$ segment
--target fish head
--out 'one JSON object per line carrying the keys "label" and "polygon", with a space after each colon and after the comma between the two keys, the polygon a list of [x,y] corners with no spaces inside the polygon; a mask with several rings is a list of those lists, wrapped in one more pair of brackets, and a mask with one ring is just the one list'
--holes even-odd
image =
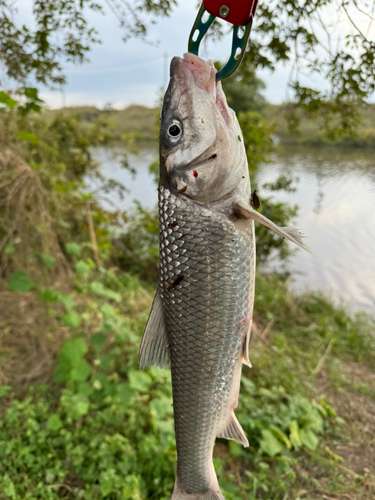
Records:
{"label": "fish head", "polygon": [[173,57],[171,64],[171,78],[163,103],[160,132],[160,178],[163,185],[176,192],[202,203],[218,202],[236,189],[242,179],[248,178],[248,170],[242,134],[237,118],[233,110],[229,108],[220,83],[215,81],[216,69],[211,61],[205,61],[192,54],[185,54],[183,58]]}

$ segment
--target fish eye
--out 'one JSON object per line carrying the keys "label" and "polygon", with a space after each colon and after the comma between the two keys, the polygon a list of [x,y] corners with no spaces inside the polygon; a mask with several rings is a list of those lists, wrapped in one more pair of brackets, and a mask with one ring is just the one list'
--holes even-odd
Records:
{"label": "fish eye", "polygon": [[181,137],[182,133],[182,128],[180,124],[175,122],[173,122],[169,127],[167,131],[167,133],[169,140],[174,141],[178,140]]}
{"label": "fish eye", "polygon": [[171,126],[170,125],[169,131],[168,131],[171,136],[176,137],[181,134],[181,130],[179,126],[175,124]]}

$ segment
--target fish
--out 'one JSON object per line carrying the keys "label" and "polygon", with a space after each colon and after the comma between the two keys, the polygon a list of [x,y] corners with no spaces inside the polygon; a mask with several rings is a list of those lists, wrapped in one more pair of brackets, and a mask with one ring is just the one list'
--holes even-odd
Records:
{"label": "fish", "polygon": [[281,228],[252,208],[249,171],[243,136],[235,112],[229,108],[220,82],[215,81],[216,70],[211,60],[206,61],[192,54],[186,54],[182,57],[173,57],[170,68],[170,81],[163,101],[160,129],[160,174],[159,193],[160,257],[159,282],[140,347],[139,362],[141,370],[153,365],[171,369],[177,457],[177,475],[171,500],[224,500],[212,462],[216,437],[235,440],[247,447],[249,443],[234,411],[237,406],[243,364],[251,366],[248,354],[254,300],[256,255],[254,221],[262,224],[309,252],[297,228]]}

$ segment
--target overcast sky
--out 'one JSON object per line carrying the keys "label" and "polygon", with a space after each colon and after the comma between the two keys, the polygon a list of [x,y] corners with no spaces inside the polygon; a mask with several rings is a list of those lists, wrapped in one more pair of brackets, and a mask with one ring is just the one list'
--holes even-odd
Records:
{"label": "overcast sky", "polygon": [[[158,20],[156,24],[151,26],[149,39],[156,47],[136,39],[123,43],[122,38],[123,33],[115,16],[104,3],[106,15],[90,12],[88,16],[91,23],[98,31],[103,44],[94,46],[89,55],[90,62],[82,66],[75,67],[66,65],[67,83],[64,88],[64,92],[54,92],[44,89],[41,95],[48,105],[52,107],[79,105],[95,105],[102,108],[106,102],[112,102],[118,109],[133,103],[155,106],[160,92],[160,88],[167,83],[167,77],[169,61],[175,55],[181,55],[186,51],[189,34],[197,13],[196,0],[185,0],[180,2],[179,8],[175,8],[170,18]],[[287,84],[291,68],[280,64],[274,73],[267,71],[259,71],[259,76],[265,80],[267,87],[264,94],[271,103],[281,103],[287,99]],[[209,44],[200,55],[218,60],[227,60],[230,51],[231,39],[226,37],[219,43]],[[18,0],[17,4],[19,21],[28,23],[33,0]],[[315,76],[308,84],[321,88],[324,82]],[[348,28],[343,26],[344,31]]]}

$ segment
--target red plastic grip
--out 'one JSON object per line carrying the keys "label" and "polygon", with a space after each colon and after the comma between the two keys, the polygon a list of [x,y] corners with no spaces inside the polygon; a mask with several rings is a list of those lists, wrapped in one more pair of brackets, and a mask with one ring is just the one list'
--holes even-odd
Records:
{"label": "red plastic grip", "polygon": [[[242,26],[248,23],[252,14],[254,15],[259,0],[203,0],[204,6],[209,13],[226,21],[236,26]],[[222,14],[229,10],[228,14],[223,16]]]}

